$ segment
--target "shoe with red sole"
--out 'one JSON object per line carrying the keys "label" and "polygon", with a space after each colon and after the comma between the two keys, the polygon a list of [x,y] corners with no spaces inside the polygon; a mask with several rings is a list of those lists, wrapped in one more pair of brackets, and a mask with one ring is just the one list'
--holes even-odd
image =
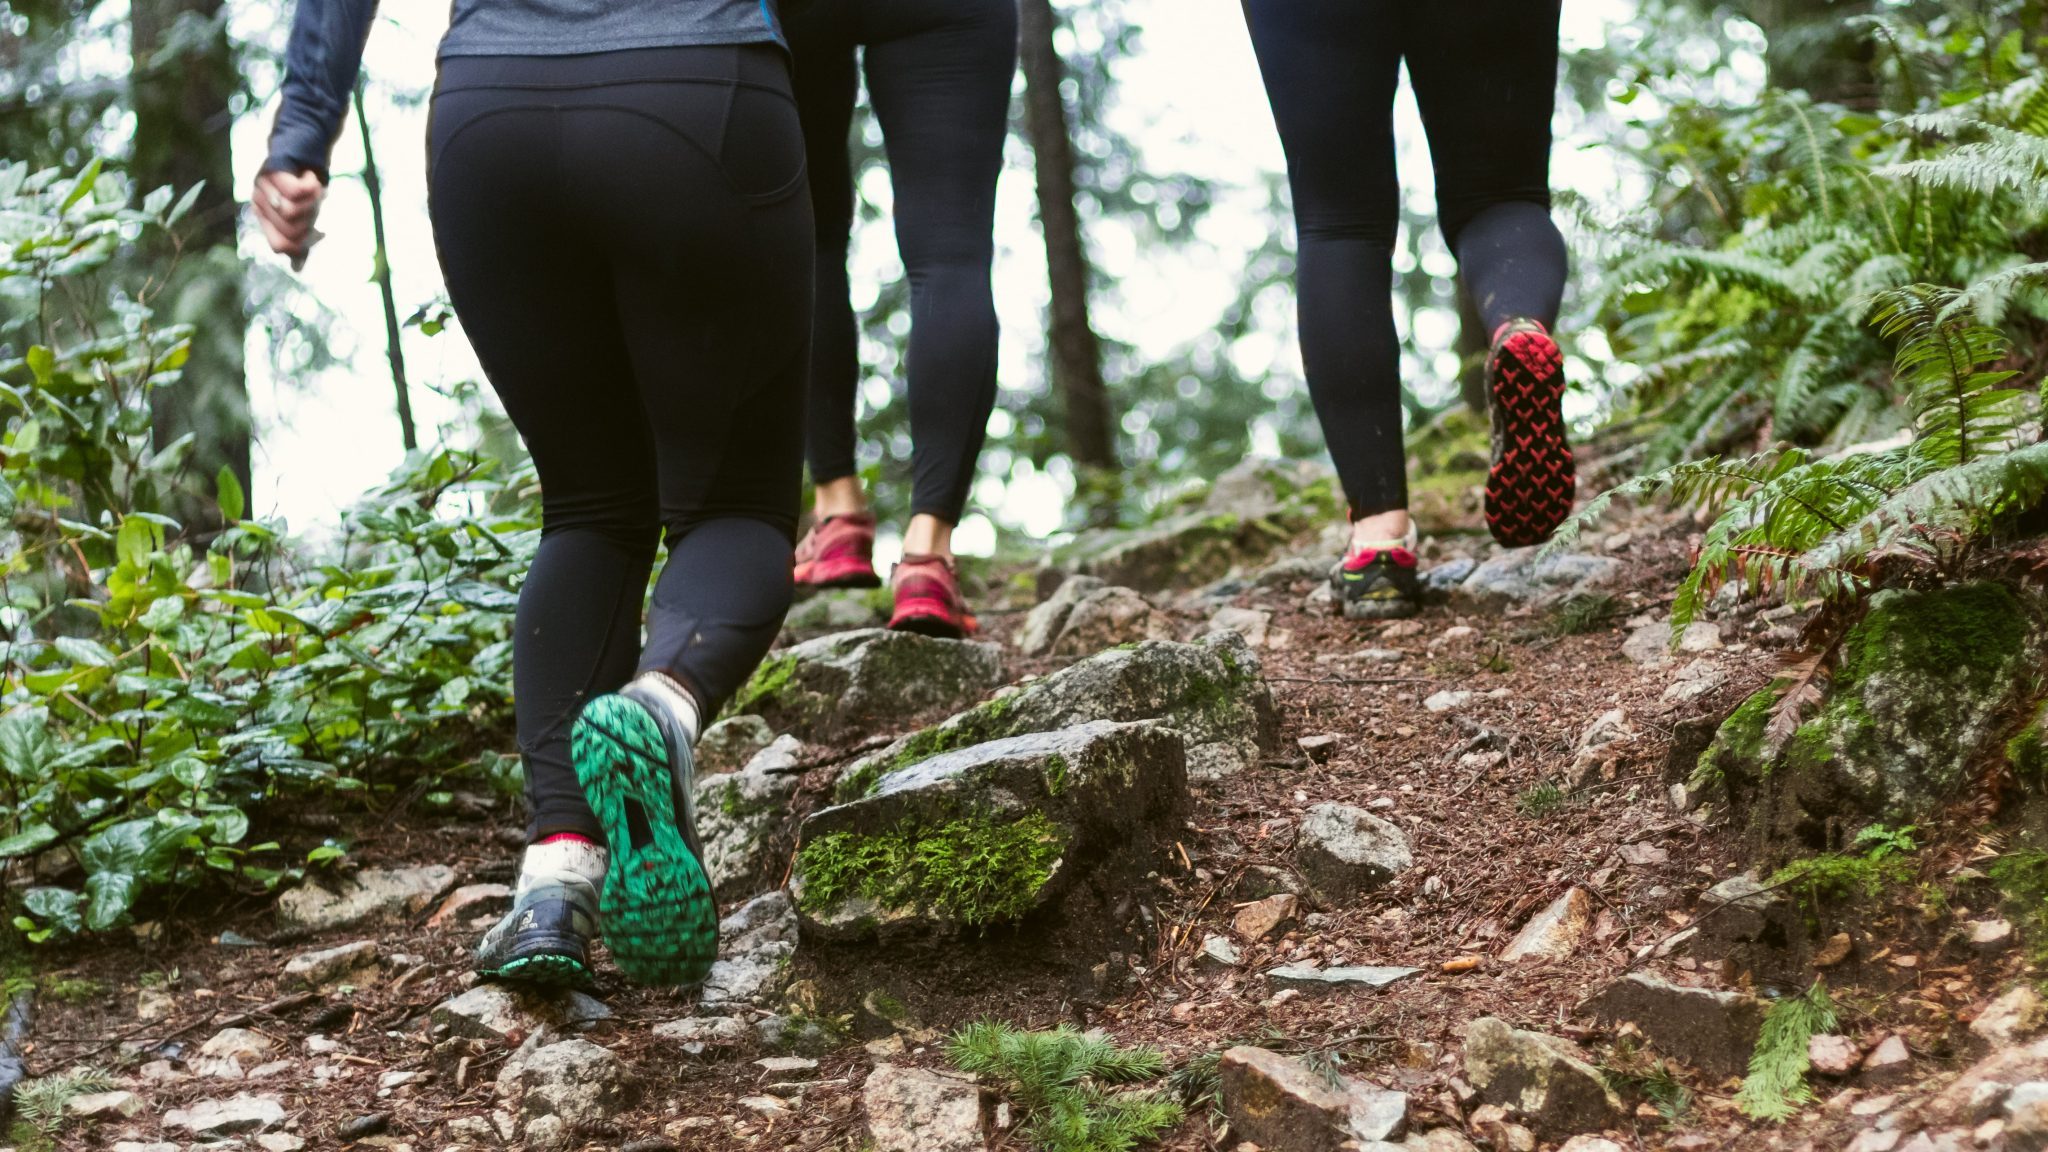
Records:
{"label": "shoe with red sole", "polygon": [[817,523],[798,544],[795,553],[794,581],[800,589],[850,588],[875,588],[882,584],[874,566],[872,556],[876,532],[876,519],[869,514],[847,514],[827,518]]}
{"label": "shoe with red sole", "polygon": [[1561,409],[1564,381],[1561,350],[1543,325],[1533,320],[1513,320],[1496,332],[1486,369],[1492,430],[1492,460],[1485,491],[1485,513],[1489,531],[1503,546],[1522,547],[1543,543],[1571,513],[1576,493],[1575,463]]}
{"label": "shoe with red sole", "polygon": [[947,557],[906,555],[893,570],[894,613],[888,625],[890,629],[946,639],[960,639],[974,635],[978,630],[978,622],[964,607],[955,567]]}

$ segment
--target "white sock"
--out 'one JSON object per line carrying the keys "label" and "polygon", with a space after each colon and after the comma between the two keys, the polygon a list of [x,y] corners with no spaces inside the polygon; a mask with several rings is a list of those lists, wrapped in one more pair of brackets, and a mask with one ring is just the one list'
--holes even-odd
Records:
{"label": "white sock", "polygon": [[527,847],[523,856],[517,886],[517,895],[522,896],[535,884],[543,881],[558,882],[567,878],[579,878],[593,885],[601,884],[607,868],[608,854],[605,846],[577,837],[559,837]]}
{"label": "white sock", "polygon": [[666,708],[671,718],[684,730],[688,742],[694,746],[700,731],[700,721],[696,702],[672,677],[656,671],[640,673],[632,683]]}

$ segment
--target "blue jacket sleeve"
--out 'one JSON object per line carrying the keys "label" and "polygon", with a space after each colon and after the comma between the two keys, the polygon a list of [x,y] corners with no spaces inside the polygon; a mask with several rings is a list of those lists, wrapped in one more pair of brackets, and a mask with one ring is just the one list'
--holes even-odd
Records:
{"label": "blue jacket sleeve", "polygon": [[376,11],[376,0],[298,0],[286,52],[286,75],[264,170],[296,171],[310,169],[326,181],[331,150],[346,117],[369,29]]}

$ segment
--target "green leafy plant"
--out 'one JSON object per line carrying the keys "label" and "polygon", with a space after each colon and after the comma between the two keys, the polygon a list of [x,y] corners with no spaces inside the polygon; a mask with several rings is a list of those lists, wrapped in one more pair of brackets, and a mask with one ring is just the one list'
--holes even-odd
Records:
{"label": "green leafy plant", "polygon": [[999,1022],[982,1021],[962,1029],[948,1044],[948,1056],[959,1069],[995,1080],[1022,1110],[1022,1133],[1040,1152],[1124,1152],[1156,1139],[1181,1121],[1184,1113],[1181,1103],[1163,1091],[1116,1087],[1156,1079],[1166,1072],[1165,1058],[1149,1047],[1121,1048],[1103,1036],[1063,1026],[1050,1031],[1026,1032]]}
{"label": "green leafy plant", "polygon": [[1814,1098],[1805,1078],[1810,1066],[1808,1047],[1811,1037],[1828,1032],[1837,1026],[1836,1010],[1824,982],[1818,980],[1805,993],[1775,1000],[1767,1006],[1757,1045],[1750,1061],[1748,1072],[1735,1099],[1739,1109],[1754,1119],[1776,1122],[1786,1120]]}
{"label": "green leafy plant", "polygon": [[1516,807],[1523,815],[1532,819],[1544,819],[1562,810],[1568,800],[1565,793],[1556,783],[1546,780],[1522,792],[1516,799]]}
{"label": "green leafy plant", "polygon": [[1898,448],[1821,458],[1797,449],[1734,460],[1713,459],[1680,464],[1625,483],[1595,498],[1561,530],[1553,549],[1571,541],[1620,497],[1651,498],[1720,510],[1673,605],[1674,635],[1695,620],[1720,587],[1732,582],[1746,593],[1854,599],[1915,569],[1951,574],[1968,560],[1972,545],[1989,538],[2048,493],[2048,444],[2016,442],[2030,407],[2026,393],[2003,386],[2015,373],[1999,366],[2011,349],[2004,337],[1956,308],[1963,293],[1921,285],[1883,294],[1876,303],[1874,318],[1885,334],[1899,340],[1895,374],[1910,387],[1913,440]]}
{"label": "green leafy plant", "polygon": [[[282,523],[248,516],[247,497],[229,471],[212,478],[222,528],[196,537],[159,511],[182,485],[183,445],[153,443],[152,395],[176,385],[192,330],[156,324],[151,293],[164,278],[135,272],[135,244],[167,231],[192,200],[159,189],[136,208],[124,180],[95,163],[73,177],[0,163],[0,533],[8,538],[0,553],[0,861],[69,858],[83,882],[45,883],[28,867],[13,922],[32,942],[119,927],[154,890],[214,883],[259,893],[295,879],[302,869],[252,832],[268,810],[307,795],[373,796],[454,774],[488,775],[508,760],[494,751],[509,726],[511,608],[539,532],[532,474],[455,448],[421,452],[343,518],[338,541],[317,551],[292,541]],[[341,852],[330,844],[308,856],[309,865]]]}

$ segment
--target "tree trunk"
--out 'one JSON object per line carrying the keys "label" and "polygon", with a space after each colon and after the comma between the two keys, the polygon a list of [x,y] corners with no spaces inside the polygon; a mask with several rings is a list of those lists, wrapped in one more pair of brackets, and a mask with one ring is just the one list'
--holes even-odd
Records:
{"label": "tree trunk", "polygon": [[131,11],[132,68],[130,86],[137,121],[130,175],[143,193],[168,184],[179,191],[205,183],[195,207],[179,227],[183,253],[175,274],[156,299],[159,323],[193,323],[197,331],[180,381],[153,396],[154,437],[161,448],[188,434],[195,437],[178,491],[166,494],[167,512],[202,535],[220,524],[212,484],[223,466],[235,474],[247,497],[253,497],[250,469],[251,427],[243,357],[247,326],[242,263],[236,254],[237,218],[230,150],[231,99],[239,87],[234,56],[225,28],[225,0],[133,0]]}
{"label": "tree trunk", "polygon": [[360,75],[353,94],[353,104],[364,150],[365,164],[362,176],[370,204],[376,248],[374,278],[379,286],[386,324],[387,356],[393,380],[403,447],[409,453],[417,450],[418,444],[402,347],[402,327],[397,310],[389,265],[381,182],[376,164],[371,132],[368,126],[364,83]]}
{"label": "tree trunk", "polygon": [[1076,207],[1073,148],[1061,86],[1066,71],[1055,45],[1056,18],[1049,0],[1020,0],[1021,61],[1027,84],[1027,127],[1035,158],[1040,221],[1046,249],[1051,297],[1049,347],[1053,381],[1062,402],[1067,451],[1078,468],[1107,473],[1117,467],[1112,414],[1102,369],[1099,342],[1090,322],[1088,292],[1090,270]]}

